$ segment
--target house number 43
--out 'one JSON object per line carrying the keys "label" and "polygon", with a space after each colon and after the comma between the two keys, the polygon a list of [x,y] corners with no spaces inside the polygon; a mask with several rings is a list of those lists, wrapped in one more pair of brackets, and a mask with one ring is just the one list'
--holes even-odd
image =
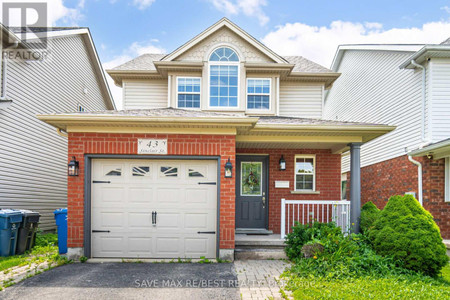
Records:
{"label": "house number 43", "polygon": [[160,154],[162,155],[167,154],[167,139],[138,139],[138,154]]}

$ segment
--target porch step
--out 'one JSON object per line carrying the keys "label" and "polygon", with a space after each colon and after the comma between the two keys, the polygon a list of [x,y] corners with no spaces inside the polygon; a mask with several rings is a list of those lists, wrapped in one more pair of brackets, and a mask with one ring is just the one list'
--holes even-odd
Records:
{"label": "porch step", "polygon": [[239,260],[262,259],[285,259],[286,257],[284,250],[285,246],[284,242],[281,238],[279,234],[265,235],[257,235],[239,234],[235,234],[235,259]]}
{"label": "porch step", "polygon": [[244,228],[238,228],[235,230],[235,234],[239,234],[258,235],[272,235],[273,233],[273,231],[265,229]]}
{"label": "porch step", "polygon": [[278,259],[287,259],[286,255],[283,249],[235,249],[235,260],[257,260]]}

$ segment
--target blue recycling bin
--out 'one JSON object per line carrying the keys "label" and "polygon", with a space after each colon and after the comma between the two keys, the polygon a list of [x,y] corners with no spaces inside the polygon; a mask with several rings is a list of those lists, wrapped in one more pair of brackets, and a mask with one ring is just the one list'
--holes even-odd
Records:
{"label": "blue recycling bin", "polygon": [[10,209],[2,209],[0,212],[0,256],[7,256],[14,255],[16,250],[18,229],[23,217],[22,212]]}
{"label": "blue recycling bin", "polygon": [[54,212],[54,216],[56,221],[58,238],[58,242],[59,254],[63,254],[67,253],[67,230],[68,232],[67,225],[67,208],[59,208],[61,209],[56,209]]}

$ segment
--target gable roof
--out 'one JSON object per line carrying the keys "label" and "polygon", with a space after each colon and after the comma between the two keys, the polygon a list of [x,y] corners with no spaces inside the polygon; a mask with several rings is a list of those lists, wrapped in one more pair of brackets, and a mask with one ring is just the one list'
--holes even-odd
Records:
{"label": "gable roof", "polygon": [[450,37],[448,38],[439,44],[444,45],[450,45]]}
{"label": "gable roof", "polygon": [[113,68],[112,70],[125,70],[132,71],[130,70],[152,71],[152,70],[156,71],[156,68],[154,63],[155,61],[159,61],[165,56],[167,55],[163,54],[152,54],[148,53],[150,54],[144,54],[137,57],[123,64]]}
{"label": "gable roof", "polygon": [[422,48],[425,44],[350,44],[346,45],[339,45],[337,49],[331,65],[331,70],[335,72],[338,70],[343,57],[346,51],[350,50],[363,51],[385,51],[408,52],[415,52]]}
{"label": "gable roof", "polygon": [[169,61],[173,60],[193,47],[215,32],[223,27],[226,27],[239,36],[266,55],[276,62],[281,63],[288,63],[285,59],[274,52],[262,43],[242,29],[234,23],[227,18],[222,18],[217,22],[172,52],[161,59],[163,61]]}
{"label": "gable roof", "polygon": [[294,65],[292,72],[296,72],[309,73],[307,72],[316,73],[328,73],[333,72],[333,71],[301,56],[284,56],[283,58],[289,62],[290,63]]}
{"label": "gable roof", "polygon": [[84,41],[92,63],[95,72],[99,80],[100,87],[103,93],[106,105],[110,109],[115,109],[116,107],[106,79],[106,77],[102,66],[95,46],[89,28],[85,27],[36,27],[31,30],[23,29],[19,27],[11,27],[9,31],[20,35],[24,34],[27,41],[31,41],[34,39],[42,37],[49,38],[56,38],[77,35],[81,35]]}

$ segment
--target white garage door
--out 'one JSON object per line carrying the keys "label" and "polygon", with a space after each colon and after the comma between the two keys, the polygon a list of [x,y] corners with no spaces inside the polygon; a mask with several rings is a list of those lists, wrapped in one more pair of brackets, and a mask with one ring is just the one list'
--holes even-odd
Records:
{"label": "white garage door", "polygon": [[[92,257],[141,258],[198,258],[202,256],[212,258],[216,256],[217,206],[217,162],[201,160],[142,160],[94,159],[92,167],[91,202]],[[152,212],[156,212],[156,224],[152,224]]]}

